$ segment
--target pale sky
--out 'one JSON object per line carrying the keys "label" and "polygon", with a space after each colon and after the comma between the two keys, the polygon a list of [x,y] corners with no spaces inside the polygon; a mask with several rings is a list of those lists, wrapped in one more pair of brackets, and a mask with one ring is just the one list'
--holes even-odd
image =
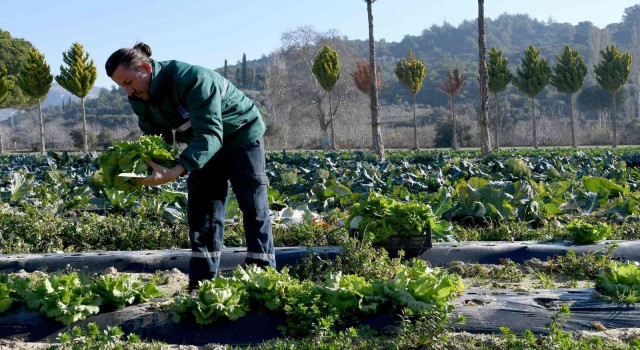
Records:
{"label": "pale sky", "polygon": [[[122,0],[3,0],[0,9],[0,29],[9,31],[12,36],[28,40],[45,55],[54,75],[59,73],[63,52],[68,50],[74,41],[81,42],[98,67],[98,79],[95,86],[111,87],[114,83],[104,73],[104,63],[110,54],[121,47],[132,47],[138,40],[147,43],[153,50],[153,58],[161,60],[175,59],[212,68],[222,67],[226,58],[233,65],[246,54],[248,60],[257,59],[274,51],[281,46],[281,33],[309,24],[322,33],[332,29],[351,39],[367,40],[368,36],[366,4],[363,0],[226,0],[155,0],[126,1]],[[373,3],[374,33],[376,41],[383,38],[388,42],[398,42],[406,35],[418,35],[433,25],[442,25],[445,21],[456,26],[464,20],[474,20],[477,15],[477,1],[467,0],[378,0]],[[582,21],[589,21],[601,28],[609,24],[620,22],[625,9],[639,3],[639,0],[543,0],[525,1],[503,0],[485,0],[485,17],[495,19],[502,13],[526,14],[543,22],[551,18],[557,22],[576,24]]]}

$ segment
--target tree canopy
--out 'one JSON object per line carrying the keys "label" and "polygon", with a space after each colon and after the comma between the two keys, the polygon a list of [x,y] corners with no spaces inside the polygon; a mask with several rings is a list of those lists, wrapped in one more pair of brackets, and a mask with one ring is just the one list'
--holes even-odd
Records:
{"label": "tree canopy", "polygon": [[551,73],[551,69],[546,59],[539,57],[540,53],[539,49],[532,45],[530,45],[525,51],[525,56],[521,61],[521,65],[517,70],[516,74],[512,82],[514,86],[515,86],[529,97],[535,97],[548,84]]}
{"label": "tree canopy", "polygon": [[67,66],[60,66],[60,74],[55,77],[55,81],[68,91],[78,97],[82,98],[86,97],[96,80],[97,76],[97,70],[93,60],[89,60],[89,54],[84,51],[84,47],[77,42],[72,44],[71,48],[67,51],[63,53],[63,61]]}
{"label": "tree canopy", "polygon": [[46,62],[43,54],[36,49],[31,49],[28,53],[27,60],[20,71],[17,80],[18,85],[23,92],[27,95],[34,98],[42,98],[47,94],[51,86],[53,79],[48,63]]}

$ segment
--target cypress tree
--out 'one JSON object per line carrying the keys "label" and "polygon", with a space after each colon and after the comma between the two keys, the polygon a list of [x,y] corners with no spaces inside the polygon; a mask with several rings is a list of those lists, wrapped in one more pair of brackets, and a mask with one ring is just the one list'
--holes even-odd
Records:
{"label": "cypress tree", "polygon": [[420,61],[415,58],[411,49],[409,49],[407,57],[397,62],[394,72],[401,83],[406,86],[413,96],[413,106],[414,128],[414,144],[413,149],[418,149],[417,132],[416,101],[416,94],[420,91],[424,79],[426,75],[426,66]]}
{"label": "cypress tree", "polygon": [[517,88],[531,98],[532,102],[533,143],[534,148],[538,148],[537,132],[536,128],[535,111],[535,96],[545,88],[549,81],[551,73],[551,69],[546,59],[539,57],[540,51],[534,45],[530,45],[525,51],[525,57],[521,61],[521,65],[517,70],[516,74],[512,82]]}
{"label": "cypress tree", "polygon": [[228,63],[226,58],[224,61],[223,75],[226,79],[228,76]]}
{"label": "cypress tree", "polygon": [[243,53],[242,60],[242,86],[245,87],[247,86],[247,65],[246,54]]}
{"label": "cypress tree", "polygon": [[488,90],[494,94],[495,103],[494,132],[495,149],[499,151],[499,131],[501,127],[501,117],[499,105],[499,94],[504,91],[505,91],[508,85],[513,80],[513,75],[508,67],[508,59],[502,56],[504,52],[493,47],[489,51],[489,61],[487,62],[488,76]]}
{"label": "cypress tree", "polygon": [[585,63],[578,51],[572,49],[568,44],[564,50],[561,56],[556,56],[557,63],[550,78],[550,84],[555,87],[559,92],[569,94],[570,99],[571,115],[572,147],[576,149],[575,126],[576,113],[575,108],[576,94],[582,86],[587,72],[587,68]]}
{"label": "cypress tree", "polygon": [[89,54],[85,52],[81,44],[76,42],[72,44],[71,48],[67,52],[63,52],[63,61],[68,67],[60,66],[60,74],[55,77],[56,82],[68,91],[81,99],[81,103],[83,127],[83,151],[88,153],[88,144],[87,127],[85,107],[85,98],[96,81],[97,75],[97,70],[93,60],[89,60]]}
{"label": "cypress tree", "polygon": [[50,67],[45,60],[44,55],[36,49],[31,49],[28,53],[26,62],[21,69],[17,78],[17,83],[23,93],[32,98],[37,100],[40,129],[41,152],[46,153],[44,133],[44,124],[42,112],[42,100],[46,95],[50,89],[53,80],[53,76],[50,71]]}
{"label": "cypress tree", "polygon": [[336,83],[340,77],[340,68],[338,54],[334,49],[326,45],[325,45],[316,56],[312,68],[312,73],[324,90],[328,92],[329,106],[329,122],[331,126],[331,141],[332,149],[336,149],[335,136],[334,121],[335,111],[333,111],[332,100],[332,91]]}
{"label": "cypress tree", "polygon": [[612,95],[613,111],[613,148],[617,147],[617,110],[616,95],[619,89],[625,84],[629,77],[631,70],[632,58],[629,53],[622,54],[614,44],[599,52],[603,60],[600,63],[594,66],[594,71],[598,84]]}

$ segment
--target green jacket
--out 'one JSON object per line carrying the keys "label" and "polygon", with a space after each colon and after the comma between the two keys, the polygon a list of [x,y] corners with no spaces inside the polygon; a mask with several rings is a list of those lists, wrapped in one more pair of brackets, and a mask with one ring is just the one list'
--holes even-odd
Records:
{"label": "green jacket", "polygon": [[265,130],[265,124],[255,104],[243,93],[221,75],[210,69],[173,60],[167,61],[159,61],[151,60],[152,68],[152,78],[150,86],[150,99],[146,101],[130,96],[129,101],[138,118],[139,126],[144,134],[161,134],[167,142],[172,143],[174,131],[176,141],[188,144],[176,161],[190,171],[203,167],[216,152],[234,149],[261,138]]}

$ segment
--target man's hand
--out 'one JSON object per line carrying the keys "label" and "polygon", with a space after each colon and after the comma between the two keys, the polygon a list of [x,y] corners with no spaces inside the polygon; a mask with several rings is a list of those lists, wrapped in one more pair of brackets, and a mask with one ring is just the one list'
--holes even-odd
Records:
{"label": "man's hand", "polygon": [[143,179],[139,179],[138,182],[144,185],[151,186],[157,186],[174,180],[180,176],[184,173],[186,169],[181,165],[177,164],[171,168],[167,168],[159,165],[151,160],[147,160],[146,162],[153,170],[152,174],[147,177]]}

